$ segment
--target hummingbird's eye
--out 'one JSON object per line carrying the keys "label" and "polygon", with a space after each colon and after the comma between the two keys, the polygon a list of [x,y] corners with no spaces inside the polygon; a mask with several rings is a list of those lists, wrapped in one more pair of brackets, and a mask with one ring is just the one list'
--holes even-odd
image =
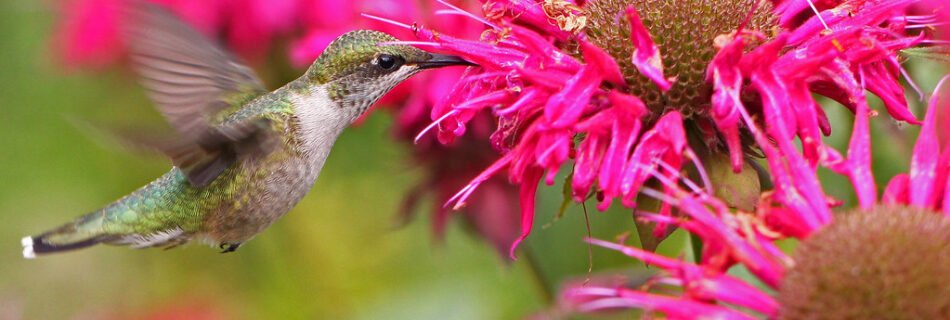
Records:
{"label": "hummingbird's eye", "polygon": [[380,54],[376,59],[376,64],[380,67],[385,70],[393,70],[397,68],[402,65],[404,61],[401,57],[388,54]]}

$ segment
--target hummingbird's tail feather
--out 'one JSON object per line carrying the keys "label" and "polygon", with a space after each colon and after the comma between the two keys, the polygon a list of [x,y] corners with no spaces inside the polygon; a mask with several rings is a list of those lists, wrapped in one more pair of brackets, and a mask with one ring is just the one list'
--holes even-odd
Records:
{"label": "hummingbird's tail feather", "polygon": [[136,249],[156,247],[174,247],[188,242],[194,233],[187,232],[180,226],[173,224],[160,225],[154,228],[137,228],[133,226],[123,225],[105,218],[109,214],[104,211],[98,211],[79,217],[74,221],[38,235],[21,238],[24,258],[31,259],[41,255],[81,249],[98,244],[123,245]]}
{"label": "hummingbird's tail feather", "polygon": [[[126,245],[134,249],[157,247],[173,248],[188,242],[189,237],[179,228],[147,234],[107,235],[97,235],[79,239],[76,234],[64,233],[59,229],[35,236],[28,236],[21,239],[21,244],[23,248],[23,258],[32,259],[40,255],[81,249],[98,244],[119,245]],[[62,238],[72,238],[63,242]],[[55,241],[50,240],[53,238],[60,238]]]}
{"label": "hummingbird's tail feather", "polygon": [[198,190],[192,188],[184,175],[176,168],[157,180],[104,207],[81,216],[56,228],[40,234],[22,239],[23,255],[26,259],[42,255],[84,248],[98,244],[121,245],[137,248],[165,247],[183,244],[199,234],[203,207],[198,209],[197,205],[213,206],[217,203],[197,203],[193,199],[198,196]]}
{"label": "hummingbird's tail feather", "polygon": [[114,237],[101,234],[100,232],[90,232],[89,228],[81,224],[93,221],[93,213],[79,218],[75,221],[65,224],[57,228],[38,235],[25,237],[20,240],[23,247],[23,254],[24,258],[31,259],[39,255],[54,253],[73,250],[84,248],[113,239]]}
{"label": "hummingbird's tail feather", "polygon": [[95,237],[75,242],[62,244],[50,244],[45,239],[46,235],[31,236],[28,236],[21,239],[21,243],[23,247],[23,254],[24,258],[29,259],[35,258],[39,255],[73,250],[85,248],[93,245],[101,243],[104,241],[102,237]]}
{"label": "hummingbird's tail feather", "polygon": [[101,227],[92,227],[92,225],[97,225],[101,226],[101,219],[97,213],[92,213],[81,217],[72,222],[67,223],[59,227],[37,235],[24,237],[20,240],[23,247],[23,253],[24,258],[31,259],[41,255],[81,249],[101,243],[107,243],[115,241],[116,237],[112,235],[103,234]]}
{"label": "hummingbird's tail feather", "polygon": [[101,228],[90,228],[90,224],[97,224],[96,221],[101,227],[101,220],[97,221],[96,214],[94,213],[83,216],[72,222],[63,225],[57,228],[38,235],[25,237],[20,240],[23,247],[23,256],[28,259],[32,259],[40,255],[63,252],[80,249],[95,245],[101,243],[109,243],[114,241],[117,237],[113,235],[108,235],[101,232]]}

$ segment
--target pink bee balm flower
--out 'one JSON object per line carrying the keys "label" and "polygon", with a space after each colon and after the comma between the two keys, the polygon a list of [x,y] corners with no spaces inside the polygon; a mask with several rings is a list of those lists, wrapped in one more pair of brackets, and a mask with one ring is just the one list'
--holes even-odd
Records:
{"label": "pink bee balm flower", "polygon": [[[549,186],[563,166],[572,171],[571,185],[576,202],[596,193],[602,211],[616,198],[626,207],[635,207],[642,186],[652,180],[673,180],[682,169],[728,154],[727,164],[733,171],[756,176],[748,167],[750,155],[790,154],[799,148],[794,141],[798,137],[804,157],[789,160],[772,173],[806,188],[802,190],[775,190],[775,198],[795,199],[795,209],[803,209],[822,196],[816,182],[798,175],[822,165],[851,178],[862,208],[873,206],[877,194],[870,170],[869,118],[873,113],[867,103],[866,90],[880,97],[893,120],[920,123],[907,107],[900,79],[905,72],[899,62],[900,50],[934,44],[927,32],[921,32],[936,15],[922,16],[907,13],[916,0],[831,0],[812,3],[807,1],[697,0],[682,2],[642,0],[573,1],[569,0],[484,0],[482,16],[453,8],[454,13],[478,20],[487,27],[479,39],[469,39],[418,27],[410,27],[423,41],[415,44],[436,47],[465,57],[482,67],[462,78],[448,97],[431,111],[433,124],[419,134],[431,132],[445,144],[466,133],[466,125],[481,112],[489,112],[499,123],[490,141],[503,155],[452,198],[454,208],[464,207],[474,189],[495,175],[506,173],[510,181],[520,185],[522,233],[511,250],[532,231],[535,190],[542,179]],[[844,155],[821,142],[831,129],[823,107],[812,95],[823,95],[839,101],[855,113],[851,144]],[[811,228],[830,221],[830,212],[817,208],[801,218]],[[698,170],[705,189],[721,188],[707,179],[703,170]],[[765,128],[761,138],[753,135],[750,124]],[[774,140],[776,151],[762,150],[760,145]],[[677,190],[665,185],[662,191],[672,197]],[[671,215],[670,204],[665,204],[659,213]],[[661,237],[667,230],[660,225],[655,232]],[[749,204],[727,203],[732,208]]]}
{"label": "pink bee balm flower", "polygon": [[922,127],[920,135],[914,148],[909,173],[896,175],[889,183],[883,194],[883,203],[891,205],[911,205],[934,210],[943,211],[950,217],[950,176],[950,147],[946,138],[948,131],[946,122],[942,122],[942,126],[938,127],[938,116],[947,112],[949,103],[940,99],[936,95],[931,100],[927,114],[927,118]]}
{"label": "pink bee balm flower", "polygon": [[[287,34],[295,24],[294,16],[298,1],[294,0],[271,1],[267,0],[238,0],[234,1],[214,0],[199,1],[189,0],[149,0],[168,9],[199,30],[210,37],[224,39],[232,49],[248,57],[257,58],[266,53],[271,43],[276,37]],[[71,66],[105,66],[116,62],[126,52],[119,33],[119,10],[130,0],[69,0],[62,2],[63,23],[59,27],[57,43],[58,48],[66,63]]]}
{"label": "pink bee balm flower", "polygon": [[75,1],[65,1],[61,9],[63,17],[61,24],[61,30],[55,44],[62,57],[63,61],[68,65],[74,65],[83,64],[98,67],[112,63],[120,57],[123,51],[117,26],[119,22],[119,14],[115,7],[115,0],[77,0]]}
{"label": "pink bee balm flower", "polygon": [[[678,219],[656,214],[645,215],[644,219],[676,224],[702,239],[704,244],[699,264],[671,258],[609,241],[589,239],[589,243],[616,250],[664,271],[648,285],[637,289],[620,286],[575,285],[563,291],[563,301],[570,309],[583,312],[633,308],[662,313],[673,319],[700,318],[753,319],[762,317],[788,319],[856,319],[879,318],[942,319],[950,317],[950,239],[950,198],[947,175],[950,168],[950,147],[936,143],[936,112],[950,106],[936,96],[932,100],[914,150],[910,174],[899,175],[892,180],[878,206],[832,215],[817,214],[830,212],[831,204],[815,184],[815,170],[808,167],[797,168],[788,164],[806,160],[797,152],[783,153],[771,143],[762,143],[771,168],[777,177],[776,191],[763,195],[756,212],[733,212],[719,199],[700,189],[683,189],[674,181],[664,181],[676,189],[672,195],[649,189],[644,192],[678,207],[687,217]],[[728,274],[726,270],[737,265],[745,267],[770,290],[763,290],[746,281]],[[796,238],[801,242],[791,256],[778,249],[775,239]],[[758,139],[766,139],[765,133],[755,130],[750,118],[744,118]]]}
{"label": "pink bee balm flower", "polygon": [[[401,18],[420,17],[418,0],[371,0],[349,1],[309,0],[141,0],[152,2],[168,9],[197,29],[227,45],[230,49],[247,58],[262,59],[279,40],[292,38],[290,54],[291,62],[298,67],[308,66],[333,38],[347,31],[362,28],[373,28],[403,36],[412,35],[402,29],[359,17],[362,12],[385,12]],[[61,6],[63,19],[58,32],[57,46],[66,63],[72,66],[103,66],[117,62],[125,50],[118,33],[119,19],[119,8],[133,0],[64,0]],[[449,28],[454,32],[462,28]]]}

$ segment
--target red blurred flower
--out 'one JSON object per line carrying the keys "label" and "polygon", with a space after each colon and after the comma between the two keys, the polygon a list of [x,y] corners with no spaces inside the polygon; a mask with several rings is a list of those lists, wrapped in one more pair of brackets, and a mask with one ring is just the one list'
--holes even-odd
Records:
{"label": "red blurred flower", "polygon": [[[121,7],[127,4],[127,0],[69,0],[60,2],[63,19],[58,29],[57,42],[58,51],[67,65],[74,67],[104,67],[117,62],[126,52],[119,33]],[[251,0],[247,1],[232,1],[216,0],[200,1],[178,0],[149,0],[169,9],[198,30],[213,38],[227,38],[232,41],[229,45],[241,49],[240,53],[245,56],[256,57],[265,52],[275,33],[283,31],[270,17],[283,14],[281,6],[266,6],[268,10],[257,10],[260,5]]]}
{"label": "red blurred flower", "polygon": [[[360,13],[382,12],[402,18],[420,18],[417,0],[372,0],[350,1],[299,0],[147,0],[169,9],[189,24],[209,36],[220,40],[234,51],[247,58],[256,59],[262,58],[279,39],[294,38],[289,50],[292,63],[297,67],[306,67],[318,56],[333,38],[347,31],[367,27],[404,36],[410,36],[406,30],[359,17]],[[119,19],[119,9],[130,0],[65,0],[61,8],[63,19],[58,31],[58,45],[65,62],[72,66],[103,66],[117,61],[123,54],[124,48],[118,33]]]}
{"label": "red blurred flower", "polygon": [[56,44],[63,59],[68,65],[77,65],[81,64],[100,67],[112,63],[118,59],[123,52],[117,26],[119,18],[118,13],[115,9],[116,0],[76,0],[76,1],[63,1],[63,15],[59,33],[56,39]]}
{"label": "red blurred flower", "polygon": [[72,319],[96,319],[111,320],[130,319],[153,320],[206,320],[235,319],[235,315],[222,302],[206,297],[189,295],[171,300],[157,303],[145,307],[127,308],[118,307],[114,305],[104,306],[96,306],[89,310],[73,316]]}
{"label": "red blurred flower", "polygon": [[[473,121],[471,134],[461,138],[449,146],[443,145],[432,139],[423,139],[414,146],[413,157],[418,164],[425,169],[425,179],[412,190],[404,203],[401,216],[404,220],[410,218],[418,200],[429,192],[436,198],[431,211],[433,231],[437,239],[441,240],[448,222],[453,213],[460,213],[468,226],[472,227],[474,232],[485,238],[503,256],[519,233],[519,224],[517,187],[510,184],[501,177],[494,177],[485,182],[481,188],[472,197],[472,204],[461,211],[455,211],[443,205],[456,191],[465,186],[469,179],[494,160],[495,153],[485,141],[491,133],[491,124],[488,116],[484,115]],[[428,122],[428,112],[412,117],[415,113],[408,109],[404,109],[400,112],[397,124],[397,138],[410,141]]]}

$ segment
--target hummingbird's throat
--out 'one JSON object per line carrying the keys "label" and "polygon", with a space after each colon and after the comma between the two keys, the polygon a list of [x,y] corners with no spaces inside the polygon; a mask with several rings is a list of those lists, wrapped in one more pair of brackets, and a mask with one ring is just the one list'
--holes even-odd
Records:
{"label": "hummingbird's throat", "polygon": [[[771,2],[756,0],[600,0],[588,2],[586,9],[588,17],[586,31],[590,41],[607,51],[619,64],[628,84],[630,92],[640,97],[656,116],[670,110],[679,110],[686,118],[704,111],[710,102],[711,88],[705,81],[705,73],[709,63],[717,52],[713,41],[718,35],[732,33],[753,13],[745,29],[767,32],[777,25],[777,20],[772,11]],[[635,48],[630,39],[629,22],[623,12],[630,6],[635,7],[661,53],[666,78],[676,78],[672,88],[666,92],[660,91],[653,82],[641,74],[631,61]],[[758,8],[752,13],[755,3],[759,2]]]}
{"label": "hummingbird's throat", "polygon": [[368,111],[373,104],[399,84],[420,71],[421,69],[405,66],[395,71],[384,74],[367,74],[355,73],[335,80],[326,84],[327,95],[330,101],[352,121],[358,118]]}

